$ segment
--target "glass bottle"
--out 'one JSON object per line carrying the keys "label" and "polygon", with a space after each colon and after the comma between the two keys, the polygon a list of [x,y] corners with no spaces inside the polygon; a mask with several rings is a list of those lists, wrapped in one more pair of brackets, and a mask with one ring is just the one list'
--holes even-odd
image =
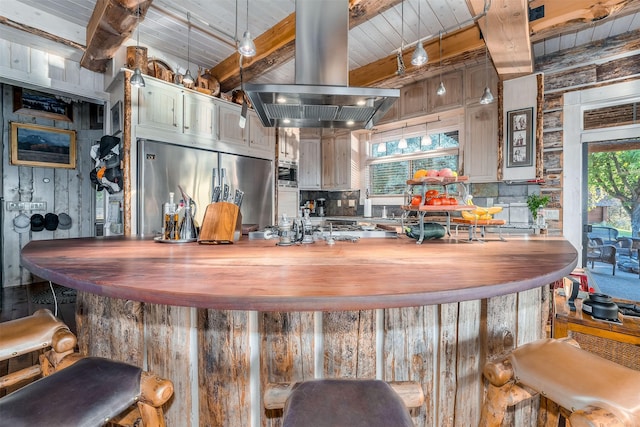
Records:
{"label": "glass bottle", "polygon": [[178,240],[179,236],[178,223],[178,216],[177,207],[174,201],[174,193],[170,191],[169,196],[169,201],[164,204],[163,213],[164,211],[164,226],[163,228],[164,232],[163,239],[168,240]]}

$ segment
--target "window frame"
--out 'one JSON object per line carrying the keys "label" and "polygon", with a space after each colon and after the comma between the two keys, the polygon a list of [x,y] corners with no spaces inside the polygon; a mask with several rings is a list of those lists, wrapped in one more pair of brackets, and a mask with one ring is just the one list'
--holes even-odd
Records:
{"label": "window frame", "polygon": [[[421,125],[408,127],[404,125],[390,130],[373,135],[367,143],[367,156],[365,162],[365,173],[366,187],[370,188],[372,180],[372,165],[407,161],[409,164],[409,171],[411,171],[411,162],[418,160],[447,156],[457,155],[457,170],[461,170],[464,158],[464,148],[463,143],[464,127],[461,122],[447,122],[443,123],[439,126],[432,125],[427,127],[423,124]],[[438,134],[458,131],[458,146],[403,154],[398,154],[379,157],[373,157],[373,145],[386,141],[393,141],[399,139],[403,136],[409,138],[420,136],[425,136],[427,132],[430,134]],[[403,193],[374,194],[370,191],[370,197],[396,197],[403,196]],[[412,177],[407,176],[407,181]]]}

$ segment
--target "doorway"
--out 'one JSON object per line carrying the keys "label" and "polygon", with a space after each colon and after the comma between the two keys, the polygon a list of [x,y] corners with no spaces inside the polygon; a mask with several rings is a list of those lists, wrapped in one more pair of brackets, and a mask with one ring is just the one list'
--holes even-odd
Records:
{"label": "doorway", "polygon": [[[637,108],[630,113],[633,120],[621,123],[615,120],[600,119],[600,125],[585,123],[585,112],[590,111],[597,112],[604,108],[640,103],[640,80],[636,80],[565,93],[563,99],[563,198],[562,205],[563,235],[577,249],[579,254],[583,254],[577,266],[586,267],[586,254],[588,250],[588,230],[583,227],[588,223],[587,210],[588,150],[589,144],[615,141],[619,144],[624,141],[637,141],[640,136],[640,124],[637,119]],[[623,276],[616,268],[616,278]],[[637,289],[638,276],[634,278]],[[603,123],[612,125],[601,126]]]}
{"label": "doorway", "polygon": [[637,285],[640,272],[638,252],[640,248],[640,136],[622,140],[591,142],[585,145],[586,158],[583,163],[586,167],[586,177],[583,181],[583,190],[586,202],[583,227],[587,231],[586,266],[595,288],[601,292],[616,298],[640,302],[640,289]]}

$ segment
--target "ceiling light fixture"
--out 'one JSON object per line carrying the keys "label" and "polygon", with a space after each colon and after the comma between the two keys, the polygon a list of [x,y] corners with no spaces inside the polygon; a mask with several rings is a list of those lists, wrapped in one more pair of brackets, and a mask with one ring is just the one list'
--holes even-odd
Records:
{"label": "ceiling light fixture", "polygon": [[249,30],[249,0],[247,0],[246,17],[246,30],[243,35],[242,41],[238,47],[238,52],[242,55],[246,57],[253,57],[256,53],[256,48],[254,42],[251,37]]}
{"label": "ceiling light fixture", "polygon": [[378,153],[382,153],[386,152],[386,143],[379,143],[377,147],[377,151]]}
{"label": "ceiling light fixture", "polygon": [[426,122],[425,125],[425,135],[422,137],[421,142],[421,146],[429,146],[432,144],[432,140],[428,133],[428,122]]}
{"label": "ceiling light fixture", "polygon": [[494,98],[489,87],[488,68],[488,50],[486,41],[486,37],[485,40],[485,83],[486,85],[483,93],[480,99],[480,104],[486,105],[492,103],[494,100]]}
{"label": "ceiling light fixture", "polygon": [[442,80],[442,31],[440,31],[439,34],[439,59],[440,65],[439,63],[440,73],[440,82],[438,87],[436,93],[438,96],[442,96],[446,93],[446,89]]}
{"label": "ceiling light fixture", "polygon": [[[423,46],[422,40],[419,41],[413,53],[411,63],[416,66],[421,66],[425,64],[428,60],[428,56]],[[421,18],[420,9],[420,0],[418,0],[418,37],[420,37]]]}
{"label": "ceiling light fixture", "polygon": [[[145,82],[143,77],[139,66],[137,66],[134,71],[134,73],[130,80],[130,84],[134,87],[145,87]],[[138,7],[137,12],[137,42],[136,47],[139,48],[140,20],[140,7]]]}
{"label": "ceiling light fixture", "polygon": [[187,69],[184,75],[182,80],[183,84],[192,84],[194,83],[194,79],[190,72],[189,68],[190,66],[190,32],[191,28],[190,21],[190,12],[187,12],[188,28],[188,53],[187,58],[188,60]]}
{"label": "ceiling light fixture", "polygon": [[407,142],[404,136],[404,128],[406,128],[407,124],[405,122],[405,125],[402,129],[402,135],[400,140],[398,144],[398,148],[401,149],[406,149],[408,146]]}

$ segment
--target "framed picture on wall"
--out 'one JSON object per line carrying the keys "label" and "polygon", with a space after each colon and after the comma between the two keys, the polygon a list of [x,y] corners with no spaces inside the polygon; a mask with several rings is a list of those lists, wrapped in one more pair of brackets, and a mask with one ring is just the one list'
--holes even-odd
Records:
{"label": "framed picture on wall", "polygon": [[15,113],[22,114],[56,120],[71,122],[73,121],[72,108],[72,102],[66,101],[62,98],[28,89],[24,89],[19,87],[13,87],[13,109]]}
{"label": "framed picture on wall", "polygon": [[51,167],[72,169],[76,167],[76,131],[31,124],[11,122],[10,164],[39,167]]}
{"label": "framed picture on wall", "polygon": [[506,167],[522,167],[533,166],[533,107],[507,112],[507,158]]}
{"label": "framed picture on wall", "polygon": [[115,105],[111,109],[111,135],[116,135],[121,132],[123,127],[122,122],[122,101],[117,101]]}

